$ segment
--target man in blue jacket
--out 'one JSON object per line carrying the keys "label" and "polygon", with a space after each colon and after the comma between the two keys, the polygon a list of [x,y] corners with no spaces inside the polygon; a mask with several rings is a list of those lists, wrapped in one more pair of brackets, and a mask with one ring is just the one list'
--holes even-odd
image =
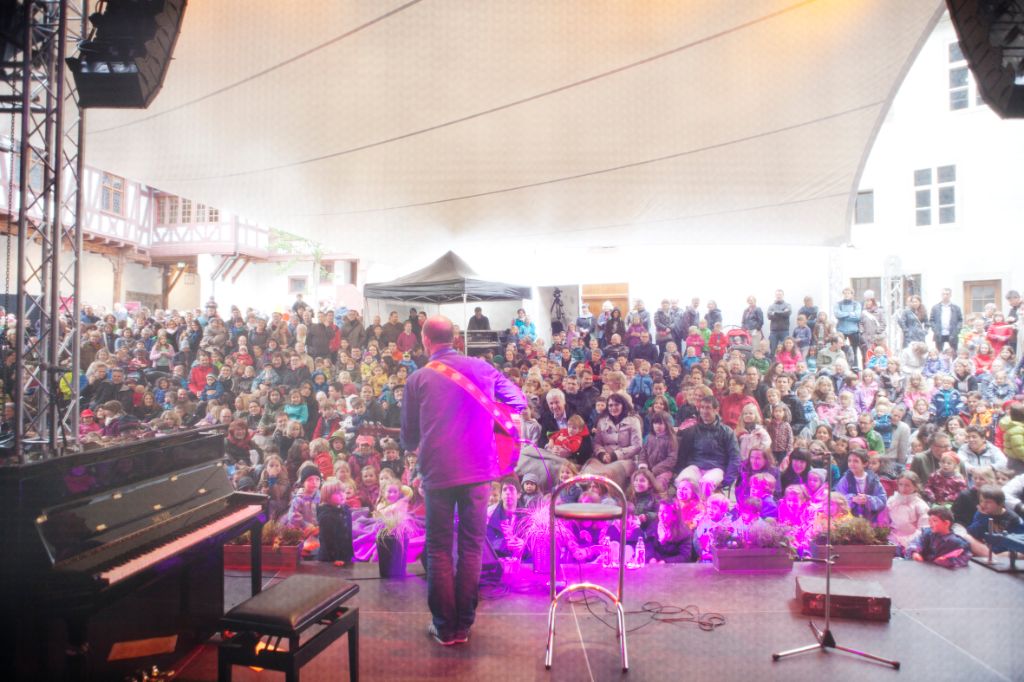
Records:
{"label": "man in blue jacket", "polygon": [[[470,393],[443,374],[430,368],[425,368],[412,374],[407,381],[402,409],[402,441],[405,449],[418,451],[417,466],[421,474],[426,510],[426,541],[428,604],[433,617],[427,632],[444,646],[467,641],[475,617],[486,527],[486,511],[491,481],[499,477],[493,418]],[[424,322],[422,332],[423,347],[431,359],[454,369],[473,384],[490,400],[496,399],[519,413],[527,407],[527,401],[519,388],[491,365],[481,360],[464,356],[453,350],[454,328],[450,319],[435,315]],[[458,564],[453,566],[452,549],[456,513],[458,517]]]}
{"label": "man in blue jacket", "polygon": [[734,431],[721,422],[718,412],[719,408],[718,400],[710,395],[701,398],[698,403],[699,419],[697,423],[681,432],[679,438],[677,467],[680,478],[688,478],[698,482],[705,497],[721,485],[729,485],[735,481],[739,472],[739,447]]}
{"label": "man in blue jacket", "polygon": [[834,313],[836,320],[836,330],[845,336],[851,350],[851,368],[855,369],[859,367],[857,356],[858,351],[861,345],[860,332],[860,322],[862,311],[862,306],[854,297],[854,292],[852,288],[848,287],[842,291],[843,298],[835,304]]}

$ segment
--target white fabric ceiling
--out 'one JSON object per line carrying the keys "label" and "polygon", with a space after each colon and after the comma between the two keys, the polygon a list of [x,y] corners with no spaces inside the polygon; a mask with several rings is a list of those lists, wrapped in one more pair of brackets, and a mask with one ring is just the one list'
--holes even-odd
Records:
{"label": "white fabric ceiling", "polygon": [[320,239],[332,250],[355,250],[384,238],[413,246],[431,240],[488,240],[515,234],[599,247],[634,242],[662,245],[723,242],[833,244],[846,242],[857,178],[887,104],[943,6],[942,0],[675,0],[306,0],[192,0],[163,90],[148,111],[90,110],[85,148],[88,163],[265,223]]}

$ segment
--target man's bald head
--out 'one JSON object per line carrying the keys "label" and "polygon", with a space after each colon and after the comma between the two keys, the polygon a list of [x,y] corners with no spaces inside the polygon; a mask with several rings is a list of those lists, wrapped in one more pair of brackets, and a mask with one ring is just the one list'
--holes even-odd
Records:
{"label": "man's bald head", "polygon": [[452,344],[454,339],[454,330],[452,321],[447,317],[440,315],[436,315],[427,318],[422,327],[422,338],[425,349],[429,353],[433,347]]}

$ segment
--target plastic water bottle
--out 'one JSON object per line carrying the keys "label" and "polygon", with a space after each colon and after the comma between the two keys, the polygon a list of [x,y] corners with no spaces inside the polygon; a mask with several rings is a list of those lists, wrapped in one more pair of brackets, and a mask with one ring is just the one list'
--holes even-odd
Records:
{"label": "plastic water bottle", "polygon": [[645,545],[643,537],[638,539],[635,550],[635,563],[639,566],[644,566],[646,562]]}

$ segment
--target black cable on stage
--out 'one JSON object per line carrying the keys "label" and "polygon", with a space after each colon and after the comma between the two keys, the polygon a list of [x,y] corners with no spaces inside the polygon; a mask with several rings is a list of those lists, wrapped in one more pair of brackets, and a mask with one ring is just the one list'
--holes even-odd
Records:
{"label": "black cable on stage", "polygon": [[[702,612],[697,605],[688,605],[684,607],[673,605],[664,605],[656,601],[649,601],[644,603],[639,611],[624,611],[625,615],[631,615],[648,614],[648,620],[637,626],[626,630],[627,634],[641,629],[654,622],[673,623],[681,623],[690,622],[695,624],[703,631],[710,632],[726,624],[726,619],[722,614],[715,612]],[[617,626],[609,622],[599,614],[595,612],[591,606],[587,592],[583,591],[583,599],[569,599],[570,603],[583,603],[590,614],[607,627],[613,630],[617,630]],[[608,604],[601,599],[604,609],[605,615],[616,616],[616,612],[609,608]],[[582,580],[582,564],[577,562],[581,582]]]}

